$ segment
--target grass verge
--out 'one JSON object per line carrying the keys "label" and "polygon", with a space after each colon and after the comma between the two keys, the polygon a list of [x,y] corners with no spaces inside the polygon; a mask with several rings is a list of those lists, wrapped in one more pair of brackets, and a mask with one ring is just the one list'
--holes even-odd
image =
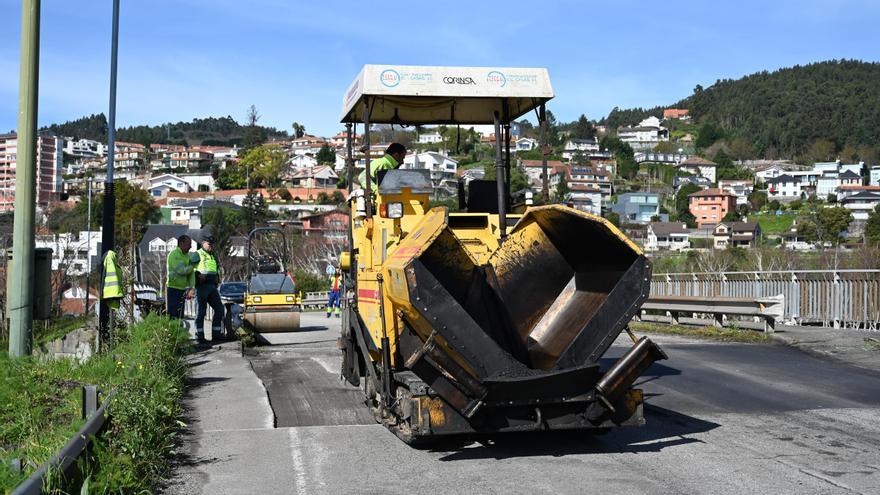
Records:
{"label": "grass verge", "polygon": [[[67,441],[83,423],[80,417],[80,385],[95,384],[105,391],[116,389],[117,393],[110,407],[112,422],[96,439],[89,463],[80,463],[80,479],[88,479],[90,491],[96,493],[124,493],[149,492],[161,478],[166,468],[166,460],[173,452],[177,430],[182,426],[180,402],[187,368],[184,357],[190,348],[187,334],[177,325],[164,318],[152,316],[133,327],[119,331],[118,344],[113,351],[93,357],[83,365],[71,360],[42,361],[31,358],[12,360],[5,355],[0,356],[0,381],[0,490],[5,492],[17,485]],[[22,473],[16,473],[8,466],[12,458],[19,458],[26,467]],[[62,488],[55,486],[49,491],[60,492]]]}
{"label": "grass verge", "polygon": [[765,343],[771,341],[769,335],[758,331],[748,329],[726,328],[719,329],[709,326],[700,327],[692,326],[672,325],[659,323],[637,322],[632,322],[629,327],[636,333],[642,332],[684,336],[727,342]]}

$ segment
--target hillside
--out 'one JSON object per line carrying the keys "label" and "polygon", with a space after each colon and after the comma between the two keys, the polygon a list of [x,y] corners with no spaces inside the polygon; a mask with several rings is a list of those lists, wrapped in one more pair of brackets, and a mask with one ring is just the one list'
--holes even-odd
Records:
{"label": "hillside", "polygon": [[[792,157],[804,154],[815,140],[828,139],[840,150],[846,145],[876,147],[880,141],[880,63],[843,60],[829,61],[753,74],[739,79],[720,80],[705,89],[698,85],[692,95],[668,106],[688,108],[697,123],[717,126],[727,138],[741,137],[753,143],[758,153]],[[663,106],[652,109],[613,110],[604,121],[612,128],[637,122],[648,115],[658,115]]]}
{"label": "hillside", "polygon": [[[116,140],[146,144],[154,143],[165,144],[208,145],[231,145],[240,143],[246,129],[231,117],[219,117],[197,118],[189,122],[151,126],[142,125],[117,129]],[[59,124],[53,124],[43,129],[61,136],[69,136],[100,141],[106,141],[107,120],[104,114],[98,114]],[[274,128],[257,126],[267,138],[276,137],[287,137],[287,133]]]}

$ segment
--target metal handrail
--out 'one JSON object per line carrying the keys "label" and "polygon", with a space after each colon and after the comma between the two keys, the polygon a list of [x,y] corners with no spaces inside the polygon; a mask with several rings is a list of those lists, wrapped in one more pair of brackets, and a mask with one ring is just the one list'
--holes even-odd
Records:
{"label": "metal handrail", "polygon": [[836,273],[880,273],[880,269],[829,269],[827,270],[791,270],[735,271],[711,272],[686,272],[664,273],[654,273],[651,277],[678,276],[690,276],[711,275],[716,276],[723,275],[746,274],[785,274],[808,273],[827,273],[831,274]]}
{"label": "metal handrail", "polygon": [[50,473],[59,471],[66,474],[69,469],[86,450],[93,437],[102,429],[109,419],[109,406],[117,391],[114,390],[106,396],[103,402],[88,418],[85,423],[75,435],[58,451],[12,491],[12,495],[38,495],[42,493],[43,487]]}

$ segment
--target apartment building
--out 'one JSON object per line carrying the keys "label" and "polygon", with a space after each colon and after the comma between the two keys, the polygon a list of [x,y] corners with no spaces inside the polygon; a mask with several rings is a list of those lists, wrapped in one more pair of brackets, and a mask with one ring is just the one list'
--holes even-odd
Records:
{"label": "apartment building", "polygon": [[[54,136],[40,135],[37,140],[36,159],[36,197],[38,206],[45,207],[51,202],[59,199],[62,188],[63,156],[63,139]],[[8,212],[14,210],[16,175],[16,167],[18,152],[18,142],[16,134],[0,134],[0,212]]]}

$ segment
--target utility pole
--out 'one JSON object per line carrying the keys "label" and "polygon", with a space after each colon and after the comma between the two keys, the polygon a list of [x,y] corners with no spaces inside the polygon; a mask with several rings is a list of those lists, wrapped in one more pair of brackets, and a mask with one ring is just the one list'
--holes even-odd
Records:
{"label": "utility pole", "polygon": [[83,316],[87,316],[89,308],[91,267],[91,187],[91,178],[87,178],[87,226],[86,255],[87,259],[85,287],[84,306]]}
{"label": "utility pole", "polygon": [[[107,251],[114,250],[115,240],[115,191],[113,179],[115,147],[115,128],[116,96],[118,41],[119,9],[119,0],[113,0],[111,51],[110,86],[108,127],[108,154],[103,207],[102,230],[102,264]],[[103,297],[100,302],[99,331],[101,342],[112,342],[109,338],[109,325],[110,309]]]}
{"label": "utility pole", "polygon": [[32,347],[33,313],[33,289],[35,237],[34,230],[35,209],[37,123],[39,52],[40,0],[22,0],[22,25],[17,146],[15,193],[15,208],[13,234],[13,257],[9,273],[10,281],[6,286],[14,288],[7,293],[7,310],[10,318],[9,337],[9,354],[13,357],[30,356]]}
{"label": "utility pole", "polygon": [[543,204],[547,204],[549,201],[549,183],[547,157],[549,155],[550,151],[548,140],[548,126],[546,114],[545,104],[541,103],[539,110],[540,129],[542,156],[542,188]]}

